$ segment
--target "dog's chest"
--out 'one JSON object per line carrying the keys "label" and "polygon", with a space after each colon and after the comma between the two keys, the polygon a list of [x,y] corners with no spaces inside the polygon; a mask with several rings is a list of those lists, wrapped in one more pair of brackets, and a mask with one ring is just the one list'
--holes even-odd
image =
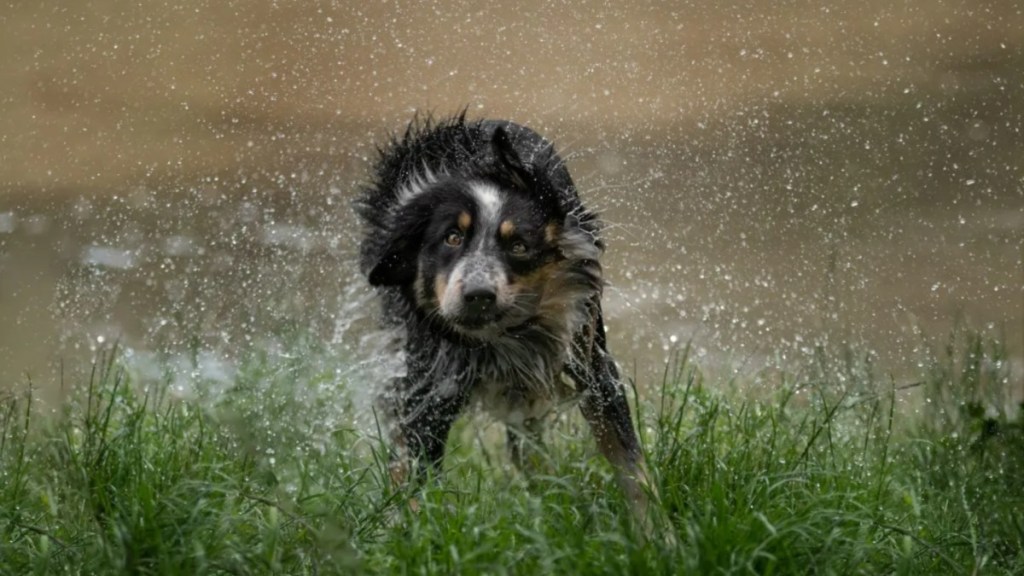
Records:
{"label": "dog's chest", "polygon": [[522,426],[529,421],[542,419],[553,413],[558,403],[572,396],[573,391],[560,375],[554,375],[549,385],[541,389],[526,389],[513,383],[493,380],[480,380],[473,390],[472,402],[492,417],[510,426]]}
{"label": "dog's chest", "polygon": [[559,401],[571,397],[573,390],[563,378],[562,374],[565,358],[561,351],[553,350],[505,350],[476,358],[473,372],[477,375],[471,394],[471,401],[493,417],[509,425],[522,425],[525,421],[540,419],[551,413]]}

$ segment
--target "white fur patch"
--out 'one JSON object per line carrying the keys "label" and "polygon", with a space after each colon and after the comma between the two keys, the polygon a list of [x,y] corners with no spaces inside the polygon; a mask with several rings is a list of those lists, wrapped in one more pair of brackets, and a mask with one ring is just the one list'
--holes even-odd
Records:
{"label": "white fur patch", "polygon": [[447,287],[444,294],[436,295],[439,299],[440,309],[442,316],[449,317],[456,315],[461,307],[462,291],[461,287],[466,263],[466,259],[462,257],[448,276]]}
{"label": "white fur patch", "polygon": [[398,190],[396,208],[400,208],[422,193],[430,186],[438,181],[438,177],[431,169],[424,165],[422,171],[414,173],[404,185]]}
{"label": "white fur patch", "polygon": [[475,182],[470,185],[470,190],[478,205],[479,209],[479,217],[483,222],[488,223],[495,224],[499,216],[504,200],[504,195],[499,189],[492,185],[480,182]]}

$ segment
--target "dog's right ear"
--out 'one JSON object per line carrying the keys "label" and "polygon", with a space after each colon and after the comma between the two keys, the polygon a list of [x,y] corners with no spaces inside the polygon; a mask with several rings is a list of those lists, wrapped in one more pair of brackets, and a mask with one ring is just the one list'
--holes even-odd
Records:
{"label": "dog's right ear", "polygon": [[430,221],[431,203],[422,196],[412,200],[397,213],[388,227],[389,236],[382,241],[375,252],[380,255],[378,259],[370,262],[368,277],[369,283],[373,286],[397,286],[414,283],[417,272],[419,253],[425,231]]}

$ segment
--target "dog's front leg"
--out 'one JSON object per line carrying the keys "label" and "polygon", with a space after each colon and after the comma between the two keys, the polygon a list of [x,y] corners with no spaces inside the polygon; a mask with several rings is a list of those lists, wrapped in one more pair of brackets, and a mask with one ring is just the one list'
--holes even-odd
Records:
{"label": "dog's front leg", "polygon": [[602,318],[599,305],[593,307],[593,325],[579,334],[574,343],[574,358],[566,368],[582,393],[581,410],[590,426],[600,452],[615,467],[618,482],[629,502],[635,518],[644,532],[650,535],[652,528],[648,514],[648,494],[656,495],[655,489],[649,482],[643,454],[633,425],[626,396],[613,360],[607,352]]}
{"label": "dog's front leg", "polygon": [[[406,390],[399,402],[399,412],[397,422],[393,425],[390,436],[392,445],[391,460],[389,465],[391,480],[396,487],[421,484],[432,472],[435,476],[440,473],[448,435],[454,422],[465,406],[467,396],[461,392],[451,396],[438,395],[436,387],[420,385],[415,387],[420,393],[411,390],[407,379],[403,384]],[[410,499],[410,507],[418,510],[418,502]]]}
{"label": "dog's front leg", "polygon": [[584,391],[580,408],[590,426],[600,452],[615,467],[618,482],[629,502],[635,516],[645,530],[649,530],[647,514],[648,504],[648,495],[653,489],[648,480],[644,458],[630,416],[627,400],[609,359],[604,360],[608,367],[596,370],[588,388]]}

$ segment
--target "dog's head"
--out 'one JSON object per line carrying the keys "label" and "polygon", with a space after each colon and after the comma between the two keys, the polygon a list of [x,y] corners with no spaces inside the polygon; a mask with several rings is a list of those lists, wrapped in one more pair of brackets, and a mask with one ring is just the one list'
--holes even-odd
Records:
{"label": "dog's head", "polygon": [[517,328],[530,325],[565,325],[586,300],[601,290],[600,243],[596,236],[596,221],[577,204],[565,206],[566,192],[550,177],[558,156],[541,154],[539,159],[524,164],[504,128],[497,128],[490,139],[491,152],[458,171],[421,174],[410,178],[384,233],[389,237],[379,239],[379,258],[372,262],[367,276],[374,286],[402,286],[410,290],[420,311],[463,336],[491,340],[516,333]]}

